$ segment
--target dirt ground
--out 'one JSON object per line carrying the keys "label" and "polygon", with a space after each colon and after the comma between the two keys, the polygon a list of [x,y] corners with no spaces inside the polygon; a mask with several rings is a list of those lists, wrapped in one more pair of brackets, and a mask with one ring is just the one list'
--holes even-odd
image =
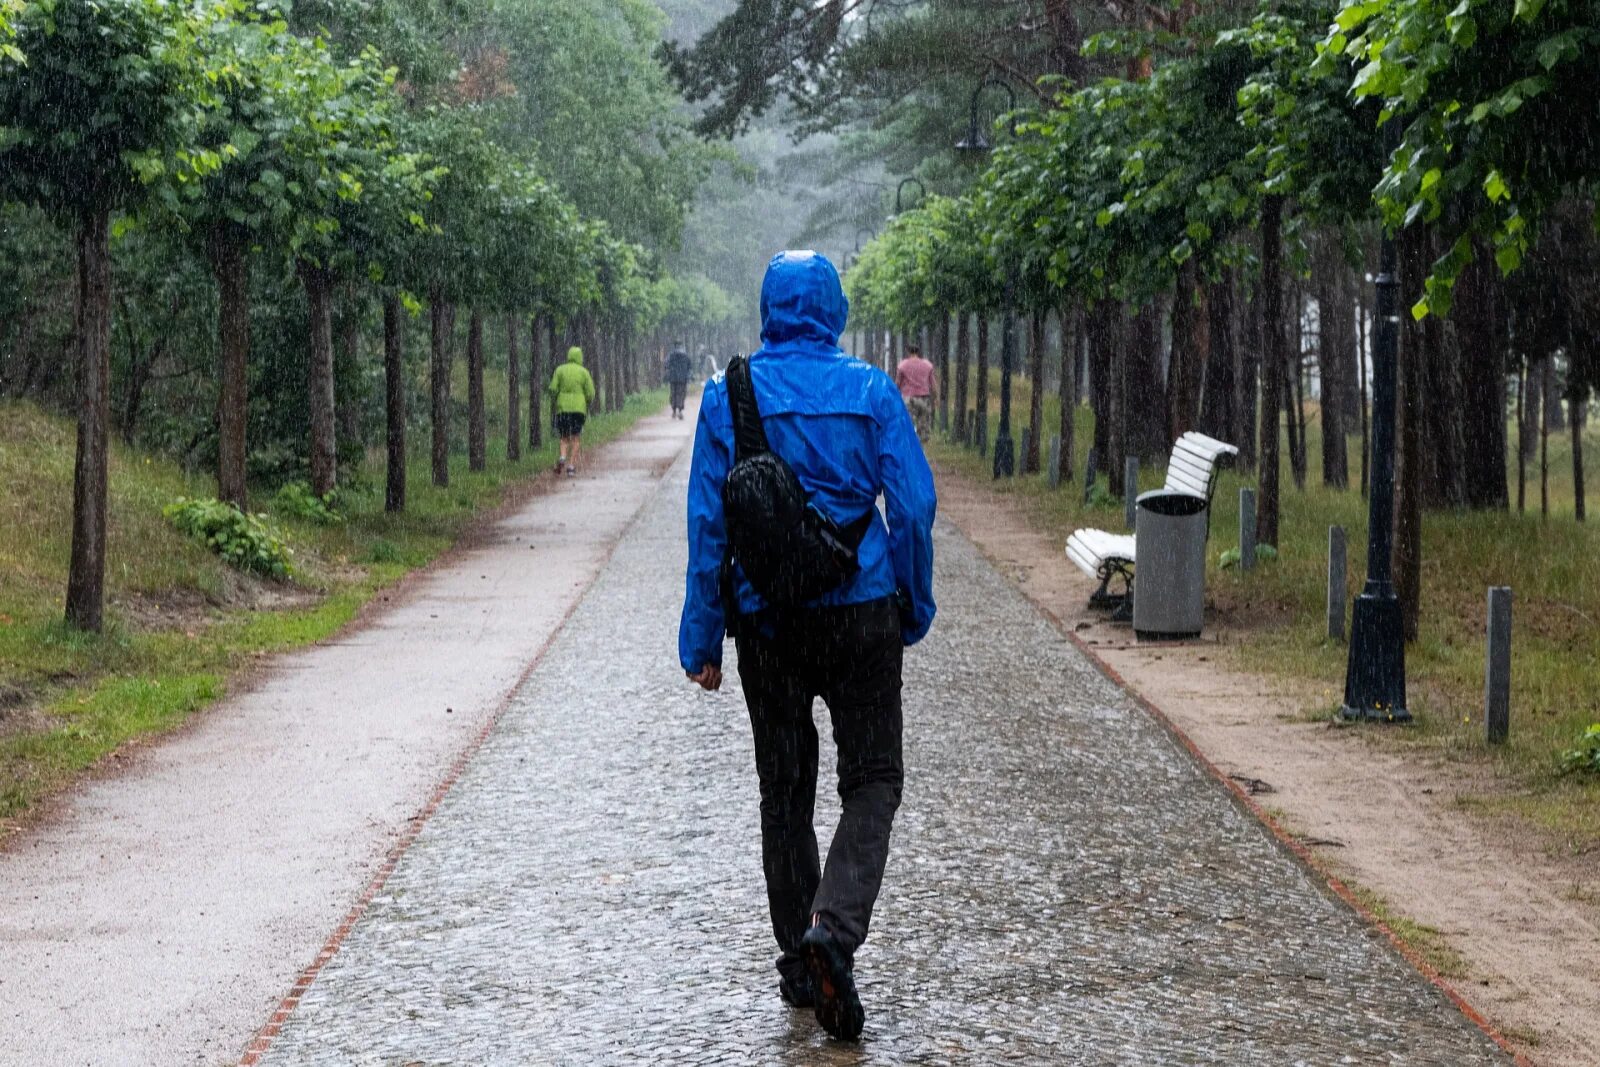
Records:
{"label": "dirt ground", "polygon": [[1288,683],[1240,671],[1229,646],[1248,639],[1248,633],[1213,621],[1200,641],[1140,645],[1129,627],[1110,625],[1085,605],[1094,585],[1063,554],[1068,529],[1046,533],[1034,527],[1020,506],[949,470],[937,471],[942,516],[952,521],[1039,607],[1172,723],[1220,773],[1241,786],[1268,820],[1303,845],[1324,874],[1380,897],[1393,926],[1407,936],[1409,921],[1439,932],[1406,939],[1448,973],[1447,983],[1532,1063],[1547,1067],[1589,1067],[1600,1062],[1600,965],[1600,874],[1591,858],[1560,855],[1526,825],[1467,812],[1461,800],[1500,789],[1488,772],[1479,774],[1417,754],[1389,752],[1363,730],[1336,727],[1314,712],[1336,703],[1343,680],[1322,685]]}

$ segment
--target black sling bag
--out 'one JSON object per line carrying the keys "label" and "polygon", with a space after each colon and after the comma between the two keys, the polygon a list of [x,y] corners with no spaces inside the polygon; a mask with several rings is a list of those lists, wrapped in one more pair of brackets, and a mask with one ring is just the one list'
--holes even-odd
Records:
{"label": "black sling bag", "polygon": [[874,508],[843,528],[813,504],[792,467],[770,448],[755,395],[747,357],[740,356],[731,362],[725,374],[735,436],[734,462],[722,489],[728,540],[722,575],[722,593],[730,631],[734,632],[738,613],[733,590],[732,565],[735,561],[765,602],[777,609],[797,608],[841,587],[859,572],[858,549],[870,527]]}

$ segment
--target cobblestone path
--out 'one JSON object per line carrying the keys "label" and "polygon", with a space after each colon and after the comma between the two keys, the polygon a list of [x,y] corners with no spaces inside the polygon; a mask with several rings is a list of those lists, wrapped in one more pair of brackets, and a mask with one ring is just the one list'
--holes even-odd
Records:
{"label": "cobblestone path", "polygon": [[[907,786],[875,929],[856,961],[869,1017],[862,1045],[831,1044],[809,1016],[778,1001],[760,872],[756,788],[745,714],[736,684],[713,696],[689,688],[674,663],[683,558],[681,462],[378,897],[308,992],[266,1057],[267,1064],[1434,1064],[1458,1066],[1506,1062],[1488,1040],[1286,855],[1143,712],[1098,673],[955,532],[939,530],[939,622],[906,662]],[[823,849],[838,808],[822,796],[818,814]]]}

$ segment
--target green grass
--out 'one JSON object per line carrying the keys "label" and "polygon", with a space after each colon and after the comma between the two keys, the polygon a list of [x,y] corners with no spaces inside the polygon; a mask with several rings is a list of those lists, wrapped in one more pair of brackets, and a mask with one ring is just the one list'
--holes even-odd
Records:
{"label": "green grass", "polygon": [[[1418,721],[1414,728],[1362,728],[1374,741],[1489,768],[1495,793],[1480,798],[1482,806],[1533,823],[1557,849],[1583,851],[1600,846],[1600,781],[1559,773],[1557,758],[1590,723],[1600,722],[1600,524],[1574,522],[1569,436],[1564,432],[1550,439],[1551,517],[1538,517],[1537,465],[1530,468],[1529,512],[1428,512],[1424,519],[1420,641],[1408,648],[1408,702]],[[1313,417],[1308,435],[1309,472],[1305,491],[1294,489],[1284,446],[1279,558],[1248,573],[1219,567],[1220,553],[1237,545],[1239,487],[1254,481],[1230,472],[1223,476],[1216,496],[1208,555],[1208,594],[1230,626],[1249,634],[1232,648],[1240,667],[1318,684],[1330,712],[1342,696],[1347,648],[1325,638],[1327,527],[1343,525],[1350,545],[1348,597],[1358,593],[1365,573],[1366,503],[1357,491],[1335,491],[1320,487],[1320,423]],[[1512,724],[1509,744],[1493,749],[1483,741],[1482,707],[1486,589],[1507,584],[1514,590]],[[1122,505],[1084,506],[1080,481],[1052,492],[1042,476],[995,484],[995,491],[1023,498],[1032,521],[1061,539],[1083,524],[1122,529]],[[992,461],[940,439],[929,450],[946,467],[986,482]],[[1094,425],[1091,413],[1077,411],[1072,475],[1080,480]],[[1591,501],[1600,487],[1600,427],[1591,424],[1586,440]],[[1017,439],[1027,418],[1027,382],[1019,379],[1013,409]],[[1055,397],[1045,402],[1045,440],[1058,426]],[[1164,471],[1142,470],[1140,489],[1160,487]],[[1350,439],[1351,477],[1359,476],[1359,438]],[[1508,470],[1514,505],[1516,472],[1513,458]]]}
{"label": "green grass", "polygon": [[[408,465],[408,511],[397,516],[383,512],[382,457],[375,457],[343,494],[344,525],[322,526],[271,515],[296,553],[296,583],[282,588],[238,577],[201,546],[172,531],[160,510],[176,496],[214,496],[210,475],[188,474],[162,457],[114,446],[111,460],[107,629],[101,636],[71,632],[61,620],[70,539],[73,424],[25,403],[0,403],[0,630],[0,821],[15,816],[128,742],[170,729],[226,692],[229,680],[259,656],[316,642],[343,627],[375,592],[444,552],[476,517],[502,503],[509,491],[551,467],[555,443],[512,464],[504,456],[506,398],[502,378],[488,389],[490,457],[485,472],[469,473],[464,453],[452,457],[450,488],[432,486],[425,452],[417,451]],[[601,446],[665,403],[664,391],[631,398],[623,412],[590,419],[585,447]],[[269,510],[271,493],[257,486],[252,506]],[[413,428],[413,444],[426,447],[426,427]]]}

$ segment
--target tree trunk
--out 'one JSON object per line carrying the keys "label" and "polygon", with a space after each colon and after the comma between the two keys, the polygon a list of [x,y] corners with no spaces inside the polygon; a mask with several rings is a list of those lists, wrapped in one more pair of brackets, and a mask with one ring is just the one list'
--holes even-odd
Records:
{"label": "tree trunk", "polygon": [[383,303],[386,436],[386,484],[385,509],[389,512],[403,512],[406,505],[407,475],[406,434],[407,426],[407,404],[402,342],[403,308],[398,294],[391,291],[385,294]]}
{"label": "tree trunk", "polygon": [[1462,386],[1461,408],[1455,421],[1461,426],[1461,502],[1475,510],[1508,508],[1506,416],[1504,294],[1496,278],[1492,258],[1481,248],[1477,259],[1465,269],[1458,283],[1456,310],[1459,374]]}
{"label": "tree trunk", "polygon": [[1571,404],[1568,421],[1571,433],[1575,517],[1578,522],[1586,522],[1586,514],[1583,431],[1586,420],[1586,403],[1574,400]]}
{"label": "tree trunk", "polygon": [[1102,455],[1102,465],[1106,472],[1108,487],[1113,496],[1121,497],[1132,488],[1125,485],[1126,458],[1130,454],[1129,435],[1129,397],[1128,364],[1133,332],[1125,307],[1118,303],[1108,339],[1108,426],[1106,451]]}
{"label": "tree trunk", "polygon": [[542,448],[542,399],[544,395],[545,379],[543,368],[547,364],[541,358],[541,351],[546,344],[552,343],[553,323],[544,316],[534,316],[529,323],[530,332],[528,351],[528,401],[527,405],[528,443],[531,452]]}
{"label": "tree trunk", "polygon": [[[1405,640],[1413,643],[1419,634],[1422,554],[1423,438],[1421,396],[1423,385],[1422,327],[1408,315],[1402,314],[1403,327],[1399,353],[1396,412],[1395,483],[1395,505],[1393,567],[1396,592],[1401,605]],[[1400,234],[1401,268],[1401,309],[1412,307],[1422,294],[1427,268],[1426,244],[1422,234],[1408,230]]]}
{"label": "tree trunk", "polygon": [[102,631],[107,519],[111,280],[110,217],[106,210],[87,210],[80,216],[78,238],[77,377],[78,415],[74,481],[72,541],[65,614],[68,625],[81,631]]}
{"label": "tree trunk", "polygon": [[1548,411],[1550,407],[1559,405],[1552,388],[1552,374],[1550,368],[1554,357],[1547,355],[1540,368],[1541,379],[1540,388],[1542,411],[1539,429],[1541,517],[1547,519],[1549,515],[1549,468],[1548,455],[1549,435],[1552,428]]}
{"label": "tree trunk", "polygon": [[1517,449],[1517,476],[1518,480],[1516,505],[1519,515],[1525,512],[1526,482],[1526,462],[1529,454],[1528,423],[1525,410],[1529,377],[1525,363],[1520,363],[1518,370],[1516,421],[1518,430]]}
{"label": "tree trunk", "polygon": [[338,428],[336,442],[341,440],[353,446],[358,455],[364,448],[362,421],[361,396],[350,385],[358,380],[359,370],[361,330],[362,326],[360,292],[355,282],[351,281],[345,287],[345,306],[338,323],[339,342],[335,352],[338,365],[335,376],[336,390],[339,402],[336,409]]}
{"label": "tree trunk", "polygon": [[1285,342],[1282,327],[1282,301],[1281,232],[1283,197],[1270,194],[1263,199],[1261,219],[1261,274],[1256,301],[1261,334],[1261,418],[1259,430],[1258,498],[1256,538],[1258,543],[1277,546],[1279,538],[1280,486],[1279,421],[1283,405],[1282,373],[1286,363]]}
{"label": "tree trunk", "polygon": [[516,312],[506,313],[505,323],[507,341],[507,393],[508,397],[506,453],[509,462],[519,462],[521,457],[521,366],[518,351],[518,317]]}
{"label": "tree trunk", "polygon": [[230,230],[220,228],[213,232],[208,243],[209,261],[219,290],[219,333],[220,365],[218,403],[218,498],[247,510],[247,457],[248,367],[250,342],[249,273],[248,249]]}
{"label": "tree trunk", "polygon": [[1169,363],[1166,403],[1168,441],[1175,441],[1184,434],[1196,428],[1203,373],[1209,361],[1211,344],[1209,315],[1197,269],[1192,258],[1179,269],[1175,290],[1172,317],[1172,345]]}
{"label": "tree trunk", "polygon": [[1348,272],[1335,262],[1325,273],[1318,294],[1318,357],[1321,374],[1322,452],[1322,480],[1326,487],[1341,490],[1348,489],[1347,408],[1349,372],[1352,343],[1350,331],[1351,315]]}
{"label": "tree trunk", "polygon": [[936,333],[936,344],[938,349],[939,415],[939,426],[941,431],[948,435],[950,428],[950,419],[949,414],[951,382],[951,326],[949,313],[946,311],[941,313]]}
{"label": "tree trunk", "polygon": [[960,309],[957,313],[956,336],[956,361],[954,391],[955,438],[964,443],[968,440],[969,429],[967,419],[971,355],[971,313]]}
{"label": "tree trunk", "polygon": [[1543,375],[1542,387],[1543,405],[1543,415],[1548,429],[1558,431],[1567,427],[1560,398],[1560,390],[1553,358],[1548,358],[1542,363]]}
{"label": "tree trunk", "polygon": [[1164,463],[1170,454],[1171,442],[1167,437],[1164,382],[1161,371],[1161,310],[1158,303],[1152,302],[1134,313],[1128,344],[1124,350],[1124,398],[1127,404],[1122,409],[1127,430],[1126,445],[1128,453],[1137,456],[1147,467]]}
{"label": "tree trunk", "polygon": [[1059,433],[1061,440],[1061,481],[1069,483],[1073,481],[1074,457],[1075,417],[1078,393],[1077,370],[1078,354],[1082,346],[1082,326],[1083,318],[1081,309],[1075,307],[1059,314],[1062,334],[1061,371],[1058,393],[1060,406]]}
{"label": "tree trunk", "polygon": [[440,290],[436,288],[430,298],[431,326],[430,391],[432,440],[431,459],[433,485],[446,488],[449,484],[451,374],[454,307],[444,301]]}
{"label": "tree trunk", "polygon": [[480,472],[486,470],[486,438],[487,434],[484,390],[485,386],[484,377],[483,321],[481,311],[474,306],[469,313],[467,348],[468,378],[468,447],[469,471]]}
{"label": "tree trunk", "polygon": [[302,260],[300,274],[307,295],[310,324],[310,344],[307,381],[310,430],[310,479],[313,492],[320,497],[332,492],[337,485],[337,453],[332,312],[332,274],[328,269]]}
{"label": "tree trunk", "polygon": [[1097,469],[1110,473],[1112,424],[1115,416],[1114,405],[1115,392],[1112,388],[1115,328],[1120,312],[1119,306],[1108,300],[1102,300],[1095,305],[1086,319],[1090,400],[1094,423],[1094,433],[1091,447],[1095,453]]}
{"label": "tree trunk", "polygon": [[988,437],[989,369],[989,316],[985,313],[979,315],[977,323],[977,359],[975,397],[974,407],[977,423],[973,433],[981,456],[987,454]]}
{"label": "tree trunk", "polygon": [[1046,327],[1045,311],[1036,309],[1031,313],[1029,325],[1029,372],[1030,386],[1029,431],[1027,448],[1022,458],[1022,474],[1040,473],[1041,468],[1041,439],[1043,428],[1044,358]]}

